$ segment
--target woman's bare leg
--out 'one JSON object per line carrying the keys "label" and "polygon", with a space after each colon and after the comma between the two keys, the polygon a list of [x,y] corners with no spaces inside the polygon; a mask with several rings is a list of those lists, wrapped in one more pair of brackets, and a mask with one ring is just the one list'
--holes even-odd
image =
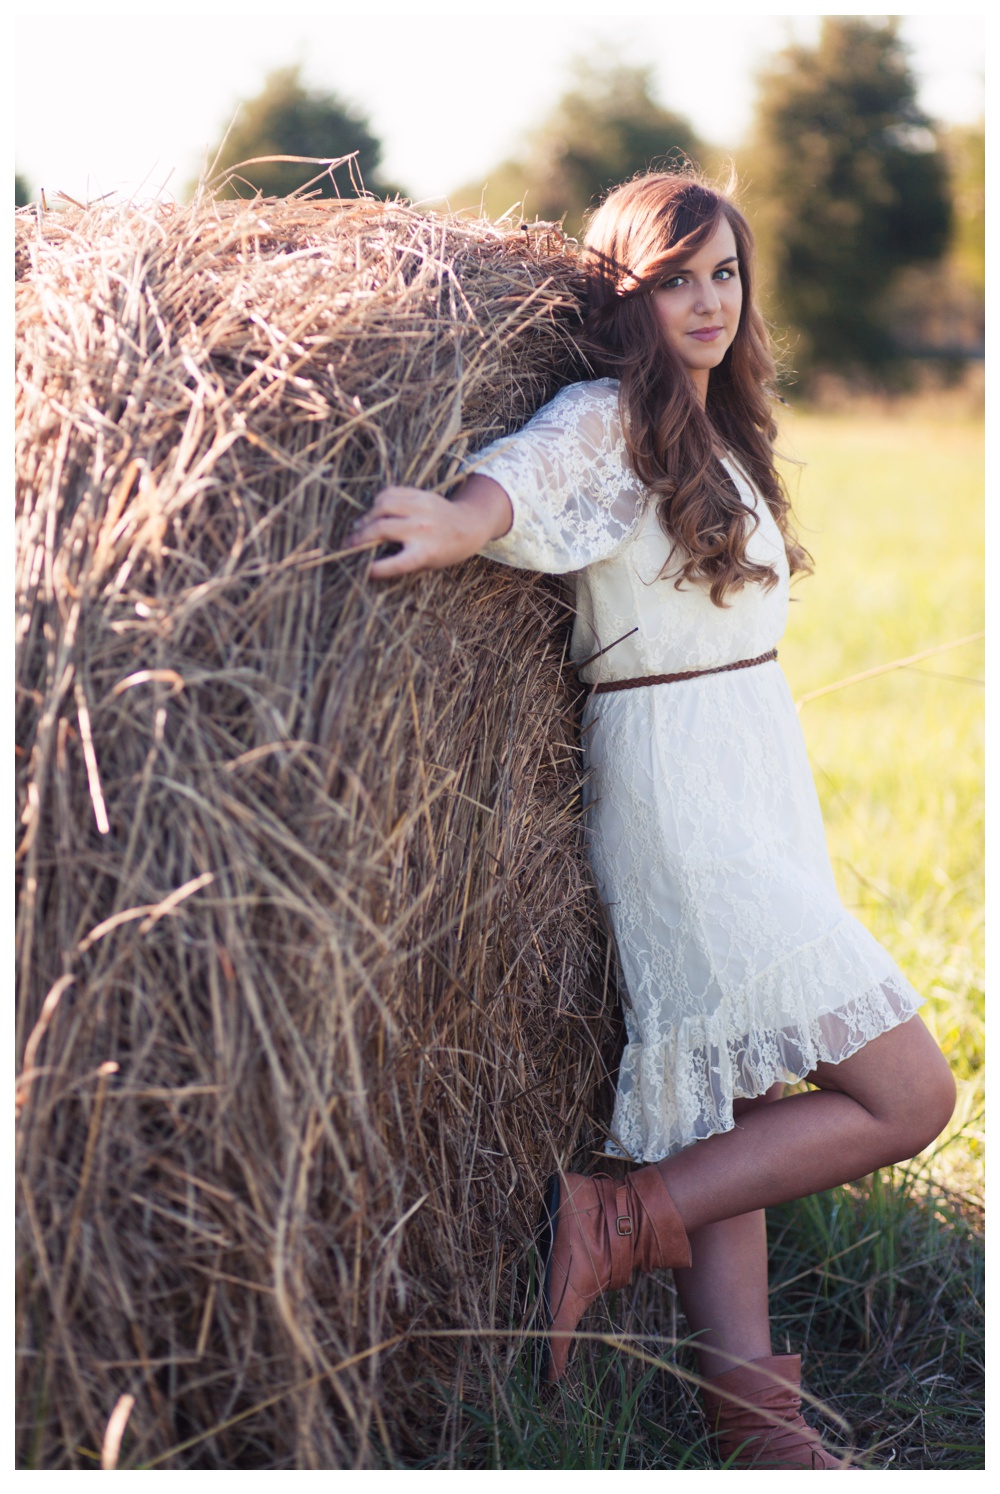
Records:
{"label": "woman's bare leg", "polygon": [[673,1272],[688,1329],[693,1335],[700,1373],[707,1378],[717,1377],[741,1363],[771,1356],[765,1211],[759,1210],[704,1226],[690,1235],[693,1265]]}
{"label": "woman's bare leg", "polygon": [[857,1054],[837,1065],[821,1064],[808,1079],[822,1088],[749,1109],[730,1132],[712,1136],[657,1164],[689,1235],[719,1221],[801,1197],[868,1175],[879,1167],[910,1158],[934,1140],[947,1123],[954,1105],[954,1082],[944,1058],[922,1021],[917,1016],[866,1044]]}
{"label": "woman's bare leg", "polygon": [[[673,1271],[688,1330],[696,1336],[695,1345],[701,1374],[709,1379],[724,1373],[739,1363],[771,1356],[766,1225],[764,1210],[759,1210],[703,1226],[691,1235],[692,1267]],[[733,1115],[738,1119],[758,1105],[781,1099],[785,1086],[779,1083],[759,1099],[735,1102]]]}

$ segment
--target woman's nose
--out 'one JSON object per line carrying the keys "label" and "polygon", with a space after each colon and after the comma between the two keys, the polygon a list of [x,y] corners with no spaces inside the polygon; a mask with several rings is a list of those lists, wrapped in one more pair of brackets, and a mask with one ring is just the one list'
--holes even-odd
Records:
{"label": "woman's nose", "polygon": [[695,308],[697,312],[711,313],[716,311],[720,308],[721,304],[717,286],[713,280],[699,287]]}

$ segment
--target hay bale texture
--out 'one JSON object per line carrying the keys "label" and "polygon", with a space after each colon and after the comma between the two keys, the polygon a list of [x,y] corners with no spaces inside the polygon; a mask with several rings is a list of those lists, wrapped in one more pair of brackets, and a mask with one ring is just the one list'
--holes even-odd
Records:
{"label": "hay bale texture", "polygon": [[134,1396],[118,1466],[324,1468],[448,1463],[448,1393],[473,1399],[525,1318],[532,1224],[551,1163],[600,1136],[591,1117],[610,1020],[602,989],[605,951],[581,845],[573,683],[564,663],[567,611],[558,583],[474,560],[461,571],[376,586],[342,545],[346,526],[387,480],[446,486],[463,454],[516,425],[580,371],[573,342],[580,294],[573,250],[552,227],[523,230],[425,216],[398,203],[257,202],[18,215],[18,471],[17,650],[20,1462],[30,1467],[92,1467],[118,1398]]}

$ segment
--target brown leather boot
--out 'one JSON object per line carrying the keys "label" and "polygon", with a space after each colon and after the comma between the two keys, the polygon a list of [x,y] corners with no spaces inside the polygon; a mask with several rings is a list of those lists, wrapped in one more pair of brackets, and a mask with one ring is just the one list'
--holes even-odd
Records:
{"label": "brown leather boot", "polygon": [[570,1337],[588,1306],[604,1292],[625,1286],[634,1271],[691,1265],[691,1253],[686,1231],[661,1175],[654,1166],[647,1166],[618,1181],[603,1175],[590,1177],[572,1173],[556,1173],[549,1179],[540,1222],[539,1248],[544,1267],[542,1294],[544,1313],[552,1336],[543,1341],[542,1376],[552,1384],[560,1379],[569,1355]]}
{"label": "brown leather boot", "polygon": [[801,1414],[800,1380],[801,1356],[785,1355],[758,1359],[713,1379],[701,1394],[709,1428],[715,1433],[719,1460],[734,1468],[771,1468],[836,1469],[848,1466],[825,1450],[818,1433],[808,1426]]}

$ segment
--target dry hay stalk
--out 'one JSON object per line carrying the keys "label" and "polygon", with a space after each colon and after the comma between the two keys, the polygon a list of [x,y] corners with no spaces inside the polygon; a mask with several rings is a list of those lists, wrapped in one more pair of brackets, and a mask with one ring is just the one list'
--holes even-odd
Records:
{"label": "dry hay stalk", "polygon": [[517,423],[579,371],[572,335],[578,312],[577,265],[559,233],[435,219],[398,205],[258,202],[150,210],[94,210],[18,219],[18,851],[20,1295],[20,1461],[34,1467],[94,1466],[113,1407],[134,1396],[118,1465],[336,1468],[444,1457],[453,1429],[434,1388],[504,1353],[503,1339],[420,1338],[427,1330],[510,1329],[524,1313],[527,1245],[544,1175],[587,1136],[608,1030],[603,947],[580,842],[573,692],[563,661],[566,611],[557,583],[484,563],[379,588],[341,548],[346,524],[386,480],[447,485],[462,454]]}

